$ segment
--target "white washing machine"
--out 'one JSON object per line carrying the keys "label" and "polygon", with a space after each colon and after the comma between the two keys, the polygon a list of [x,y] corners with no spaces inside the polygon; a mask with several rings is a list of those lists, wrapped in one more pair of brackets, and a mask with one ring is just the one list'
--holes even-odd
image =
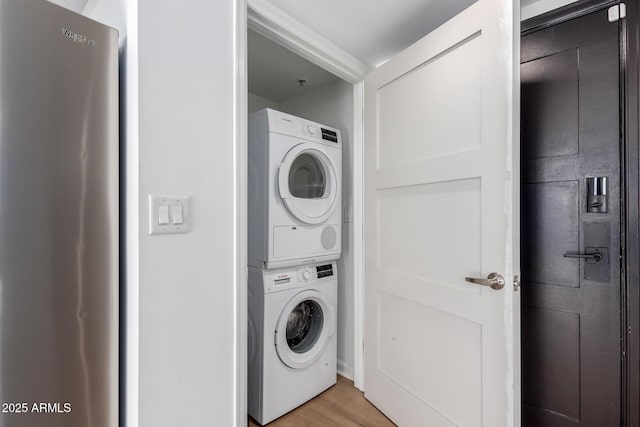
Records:
{"label": "white washing machine", "polygon": [[341,251],[341,194],[342,142],[339,130],[270,109],[263,109],[249,116],[248,234],[249,246],[249,265],[262,268],[277,268],[339,259]]}
{"label": "white washing machine", "polygon": [[248,382],[248,409],[251,416],[262,425],[266,424],[299,406],[336,383],[337,373],[336,309],[337,301],[337,273],[335,262],[314,264],[295,268],[268,270],[249,267]]}

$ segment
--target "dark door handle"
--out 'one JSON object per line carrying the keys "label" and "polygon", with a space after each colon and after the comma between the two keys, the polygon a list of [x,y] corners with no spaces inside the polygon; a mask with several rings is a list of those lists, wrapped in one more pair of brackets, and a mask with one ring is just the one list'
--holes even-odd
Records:
{"label": "dark door handle", "polygon": [[603,255],[599,252],[595,252],[590,254],[572,253],[566,253],[565,252],[564,257],[569,258],[581,258],[593,260],[596,262],[598,262],[602,259]]}
{"label": "dark door handle", "polygon": [[570,258],[580,258],[585,259],[586,264],[609,264],[608,248],[604,247],[585,247],[585,253],[565,253],[563,257]]}

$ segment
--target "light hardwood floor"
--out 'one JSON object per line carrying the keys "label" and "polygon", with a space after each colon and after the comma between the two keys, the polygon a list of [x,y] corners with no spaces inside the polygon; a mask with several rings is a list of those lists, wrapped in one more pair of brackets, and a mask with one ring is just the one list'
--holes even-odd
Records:
{"label": "light hardwood floor", "polygon": [[[269,424],[268,427],[353,427],[357,426],[376,427],[394,427],[393,423],[364,398],[363,394],[353,386],[353,382],[341,376],[338,376],[337,384],[310,401]],[[249,427],[255,427],[260,426],[253,420],[249,418]]]}

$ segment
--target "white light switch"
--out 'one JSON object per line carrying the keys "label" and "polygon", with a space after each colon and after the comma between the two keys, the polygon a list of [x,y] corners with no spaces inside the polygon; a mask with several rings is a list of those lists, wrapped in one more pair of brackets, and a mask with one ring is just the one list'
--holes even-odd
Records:
{"label": "white light switch", "polygon": [[169,224],[169,206],[163,204],[159,206],[158,211],[158,224],[161,225],[165,225]]}
{"label": "white light switch", "polygon": [[181,205],[172,205],[171,209],[172,211],[172,223],[175,224],[183,224],[183,206]]}
{"label": "white light switch", "polygon": [[160,234],[165,234],[188,233],[190,230],[190,213],[189,209],[190,197],[186,196],[167,196],[149,195],[149,234],[153,235]]}

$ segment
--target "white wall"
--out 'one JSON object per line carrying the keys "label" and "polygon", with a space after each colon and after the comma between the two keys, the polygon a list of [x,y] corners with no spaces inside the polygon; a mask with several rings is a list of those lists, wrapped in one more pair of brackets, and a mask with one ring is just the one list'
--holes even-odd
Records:
{"label": "white wall", "polygon": [[[139,420],[142,427],[209,426],[234,426],[236,411],[236,371],[244,368],[236,365],[236,259],[234,255],[235,242],[235,94],[236,64],[234,59],[236,1],[232,0],[203,1],[199,0],[139,0],[139,71],[140,255],[140,279]],[[191,195],[191,233],[179,235],[148,236],[148,198],[150,194]]]}
{"label": "white wall", "polygon": [[[345,207],[352,212],[353,190],[353,177],[352,173],[353,155],[353,85],[340,80],[280,102],[279,110],[340,129],[343,140],[343,184],[342,188],[343,196],[343,212]],[[345,223],[343,214],[342,243],[342,255],[338,265],[338,351],[338,369],[341,374],[352,379],[354,371],[354,306],[353,235],[352,223]]]}
{"label": "white wall", "polygon": [[536,0],[538,1],[528,2],[521,7],[521,20],[523,21],[530,18],[550,11],[555,9],[577,1],[578,0]]}
{"label": "white wall", "polygon": [[88,0],[47,0],[50,2],[66,8],[73,11],[77,13],[84,14],[84,10],[87,5]]}
{"label": "white wall", "polygon": [[265,98],[250,92],[248,94],[248,110],[249,114],[264,108],[272,108],[278,110],[279,108],[279,103],[270,99]]}

